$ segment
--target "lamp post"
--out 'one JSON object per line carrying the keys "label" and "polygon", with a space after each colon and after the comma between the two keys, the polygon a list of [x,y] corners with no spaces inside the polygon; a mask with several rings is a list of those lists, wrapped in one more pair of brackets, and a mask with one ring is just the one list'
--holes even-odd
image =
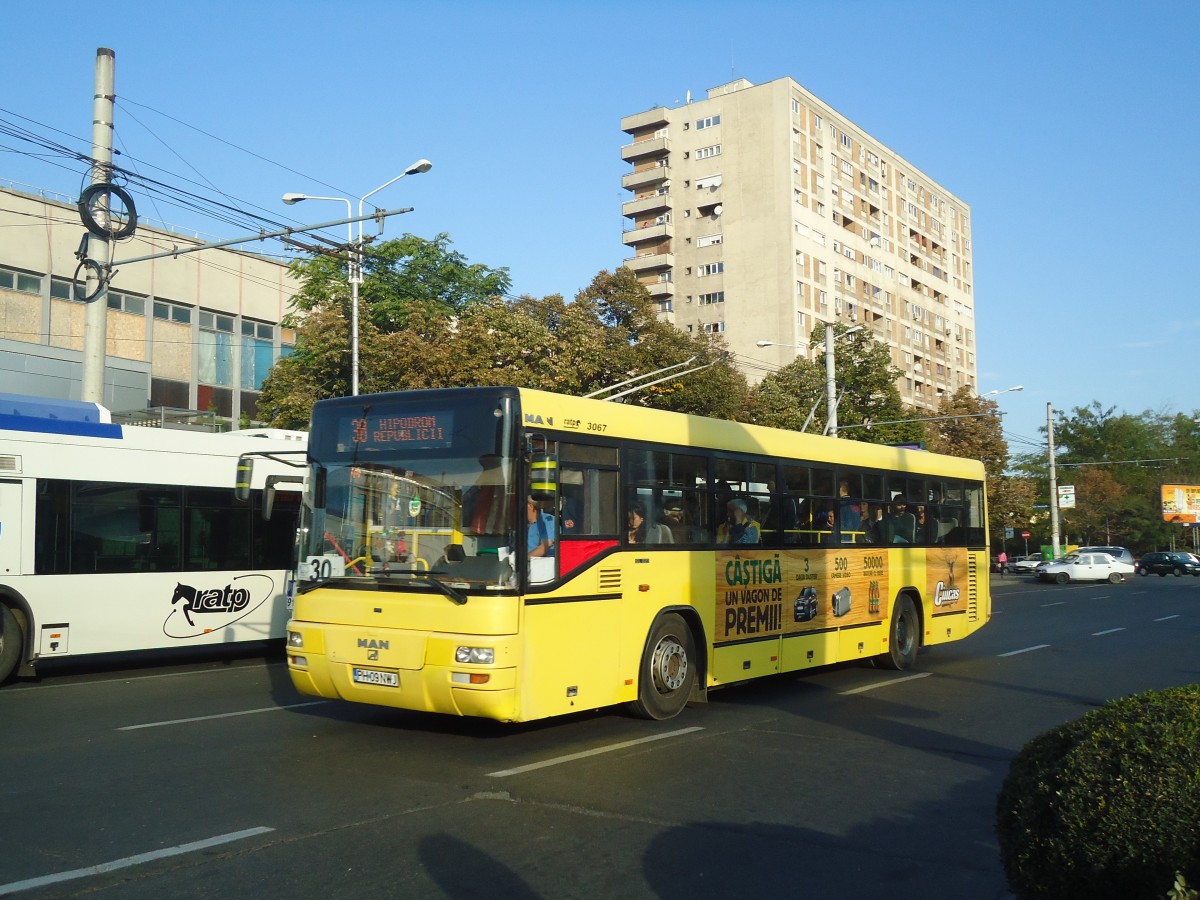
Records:
{"label": "lamp post", "polygon": [[990,397],[1010,392],[1018,392],[1023,390],[1023,384],[1005,389],[995,389],[979,395],[980,400]]}
{"label": "lamp post", "polygon": [[[363,242],[363,230],[362,221],[364,204],[367,198],[391,185],[408,175],[428,172],[433,165],[428,159],[420,159],[409,166],[399,175],[369,192],[359,199],[358,238],[354,239],[352,223],[347,222],[348,238],[347,245],[351,252],[349,264],[349,282],[351,286],[351,336],[350,340],[351,366],[351,395],[359,395],[359,286],[362,282],[361,262]],[[348,198],[315,196],[289,193],[282,196],[283,203],[290,205],[306,200],[327,200],[347,203],[347,219],[353,217],[351,202]]]}
{"label": "lamp post", "polygon": [[[825,433],[836,438],[838,432],[835,369],[835,341],[862,330],[864,326],[860,325],[853,326],[839,335],[835,335],[832,323],[825,323],[825,354],[827,421]],[[759,347],[776,346],[792,346],[795,350],[803,349],[798,345],[789,345],[760,339],[755,345]],[[801,431],[805,430],[815,411],[815,405]]]}

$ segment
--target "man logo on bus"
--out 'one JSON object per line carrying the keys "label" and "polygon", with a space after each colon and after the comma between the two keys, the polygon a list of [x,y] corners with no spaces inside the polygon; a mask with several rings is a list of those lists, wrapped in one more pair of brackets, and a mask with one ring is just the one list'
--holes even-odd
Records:
{"label": "man logo on bus", "polygon": [[213,632],[233,624],[256,610],[274,595],[274,580],[266,575],[257,573],[234,578],[233,583],[217,588],[204,588],[177,582],[171,600],[171,609],[163,625],[164,633],[173,638],[189,638]]}

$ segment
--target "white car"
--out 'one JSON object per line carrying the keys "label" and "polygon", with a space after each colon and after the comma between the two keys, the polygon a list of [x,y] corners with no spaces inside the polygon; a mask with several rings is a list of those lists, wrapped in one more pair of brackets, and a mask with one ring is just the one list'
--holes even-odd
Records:
{"label": "white car", "polygon": [[1063,584],[1073,581],[1107,581],[1114,584],[1122,581],[1135,572],[1135,566],[1116,559],[1109,554],[1098,552],[1077,552],[1055,561],[1044,564],[1037,569],[1037,575],[1041,580],[1052,581]]}
{"label": "white car", "polygon": [[1036,554],[1017,558],[1010,562],[1007,567],[1009,572],[1029,574],[1033,572],[1038,564],[1042,560],[1042,556]]}

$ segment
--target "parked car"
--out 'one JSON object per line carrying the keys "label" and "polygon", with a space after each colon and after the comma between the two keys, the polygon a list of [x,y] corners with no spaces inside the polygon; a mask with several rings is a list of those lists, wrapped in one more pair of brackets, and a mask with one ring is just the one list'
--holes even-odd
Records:
{"label": "parked car", "polygon": [[1042,564],[1037,570],[1039,579],[1063,584],[1073,581],[1101,581],[1106,580],[1114,584],[1123,581],[1128,576],[1134,574],[1135,568],[1132,564],[1118,560],[1109,554],[1100,552],[1082,552],[1078,551],[1058,560]]}
{"label": "parked car", "polygon": [[1041,554],[1035,554],[1017,558],[1011,561],[1008,566],[1008,571],[1016,573],[1031,574],[1042,560]]}
{"label": "parked car", "polygon": [[1190,553],[1182,552],[1151,552],[1143,555],[1139,560],[1137,566],[1137,571],[1139,575],[1157,574],[1163,577],[1169,574],[1173,574],[1178,577],[1187,574],[1200,578],[1200,559]]}
{"label": "parked car", "polygon": [[1108,554],[1117,560],[1132,565],[1137,566],[1137,561],[1130,550],[1124,547],[1112,546],[1087,546],[1077,548],[1074,553],[1092,553],[1099,552]]}

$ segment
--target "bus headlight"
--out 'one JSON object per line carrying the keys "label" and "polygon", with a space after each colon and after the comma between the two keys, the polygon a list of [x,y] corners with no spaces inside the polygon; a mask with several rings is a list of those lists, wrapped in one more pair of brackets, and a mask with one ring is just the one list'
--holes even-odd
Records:
{"label": "bus headlight", "polygon": [[456,649],[455,658],[458,663],[480,664],[489,665],[494,664],[494,648],[486,647],[471,647],[461,646]]}
{"label": "bus headlight", "polygon": [[302,633],[295,631],[287,631],[287,643],[289,647],[303,647],[303,638]]}

